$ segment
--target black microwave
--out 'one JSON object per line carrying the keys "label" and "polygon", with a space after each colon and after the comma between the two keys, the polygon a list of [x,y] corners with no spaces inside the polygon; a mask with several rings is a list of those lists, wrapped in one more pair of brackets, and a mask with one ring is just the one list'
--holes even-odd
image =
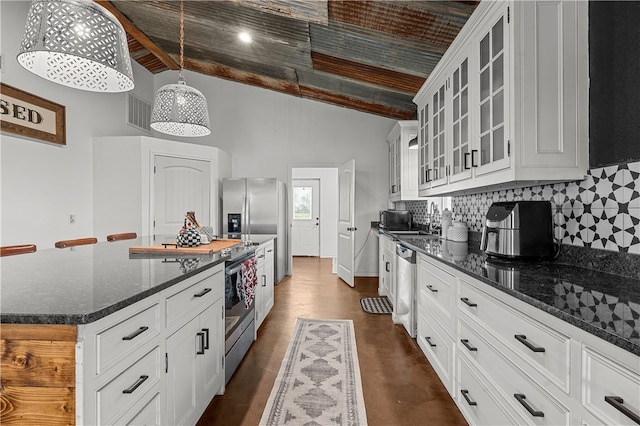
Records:
{"label": "black microwave", "polygon": [[385,210],[380,212],[379,227],[385,230],[390,231],[395,231],[410,230],[412,227],[412,216],[410,212],[406,210]]}

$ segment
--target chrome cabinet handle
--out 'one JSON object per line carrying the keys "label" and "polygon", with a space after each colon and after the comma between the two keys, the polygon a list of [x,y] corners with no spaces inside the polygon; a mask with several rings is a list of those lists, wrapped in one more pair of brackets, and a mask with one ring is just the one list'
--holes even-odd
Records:
{"label": "chrome cabinet handle", "polygon": [[197,335],[199,339],[200,347],[196,352],[196,354],[204,354],[205,352],[204,345],[205,347],[204,341],[205,333],[201,332],[198,332]]}
{"label": "chrome cabinet handle", "polygon": [[262,275],[263,281],[263,282],[262,286],[265,287],[266,287],[266,275]]}
{"label": "chrome cabinet handle", "polygon": [[204,344],[203,346],[204,350],[208,350],[209,348],[209,328],[204,328],[203,327],[202,332],[204,332]]}
{"label": "chrome cabinet handle", "polygon": [[386,262],[385,267],[386,271],[389,272],[390,272],[390,263],[388,262]]}
{"label": "chrome cabinet handle", "polygon": [[477,304],[470,302],[468,298],[464,297],[459,299],[467,305],[471,307],[476,307],[477,305]]}
{"label": "chrome cabinet handle", "polygon": [[139,378],[135,383],[128,388],[123,390],[122,393],[125,394],[129,394],[133,393],[136,389],[144,383],[149,377],[148,375],[143,375],[139,377]]}
{"label": "chrome cabinet handle", "polygon": [[132,340],[150,328],[147,326],[143,326],[129,335],[122,337],[122,340],[129,341],[127,340]]}
{"label": "chrome cabinet handle", "polygon": [[516,340],[523,344],[532,351],[535,352],[545,352],[545,348],[543,347],[538,347],[534,345],[530,342],[527,339],[525,335],[515,335]]}
{"label": "chrome cabinet handle", "polygon": [[476,406],[477,404],[478,403],[470,399],[469,395],[468,397],[469,392],[468,390],[462,389],[461,392],[462,395],[466,401],[470,406]]}
{"label": "chrome cabinet handle", "polygon": [[477,351],[477,348],[470,345],[468,339],[461,339],[461,343],[470,351]]}
{"label": "chrome cabinet handle", "polygon": [[616,396],[605,396],[604,400],[611,405],[617,410],[635,422],[640,424],[640,414],[636,413],[629,408],[623,405],[624,401],[622,397]]}
{"label": "chrome cabinet handle", "polygon": [[210,288],[205,288],[204,290],[199,293],[195,294],[194,293],[194,297],[198,297],[196,298],[202,297],[208,293],[212,291],[212,289]]}
{"label": "chrome cabinet handle", "polygon": [[436,289],[431,285],[427,285],[426,287],[432,292],[438,292],[438,289]]}
{"label": "chrome cabinet handle", "polygon": [[526,396],[523,394],[514,394],[514,396],[519,403],[534,417],[544,417],[544,413],[540,411],[534,410],[526,401]]}
{"label": "chrome cabinet handle", "polygon": [[437,345],[431,342],[431,338],[429,337],[425,337],[425,339],[431,347],[436,347]]}

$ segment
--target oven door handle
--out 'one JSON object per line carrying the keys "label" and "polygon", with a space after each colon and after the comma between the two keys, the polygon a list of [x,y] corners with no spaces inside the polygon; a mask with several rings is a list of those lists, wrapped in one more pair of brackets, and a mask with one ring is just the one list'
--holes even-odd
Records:
{"label": "oven door handle", "polygon": [[226,272],[227,275],[233,275],[240,271],[241,271],[242,267],[242,264],[238,266],[228,270]]}

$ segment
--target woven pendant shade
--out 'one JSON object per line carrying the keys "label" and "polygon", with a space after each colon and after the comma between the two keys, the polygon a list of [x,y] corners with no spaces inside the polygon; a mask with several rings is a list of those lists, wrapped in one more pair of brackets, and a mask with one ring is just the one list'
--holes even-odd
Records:
{"label": "woven pendant shade", "polygon": [[133,73],[125,32],[118,20],[107,10],[90,0],[64,0],[56,1],[34,0],[29,9],[25,31],[17,60],[24,68],[46,79],[66,86],[83,90],[99,92],[124,92],[134,88]]}
{"label": "woven pendant shade", "polygon": [[210,134],[208,109],[206,100],[200,91],[185,84],[184,80],[180,79],[178,84],[169,84],[161,87],[156,94],[151,120],[151,127],[155,130],[167,134],[176,136],[193,137],[205,136]]}
{"label": "woven pendant shade", "polygon": [[180,70],[178,84],[169,84],[161,87],[156,94],[151,119],[151,128],[157,131],[174,136],[195,137],[210,135],[208,108],[206,100],[202,93],[196,89],[186,85],[182,74],[184,66],[184,2],[180,0]]}

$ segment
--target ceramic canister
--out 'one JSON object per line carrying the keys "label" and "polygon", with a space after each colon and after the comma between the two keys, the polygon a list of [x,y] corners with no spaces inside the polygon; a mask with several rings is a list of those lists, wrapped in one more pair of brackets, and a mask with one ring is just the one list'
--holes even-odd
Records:
{"label": "ceramic canister", "polygon": [[468,229],[466,224],[462,222],[454,221],[453,226],[450,227],[448,231],[448,237],[451,241],[464,242],[468,241]]}

